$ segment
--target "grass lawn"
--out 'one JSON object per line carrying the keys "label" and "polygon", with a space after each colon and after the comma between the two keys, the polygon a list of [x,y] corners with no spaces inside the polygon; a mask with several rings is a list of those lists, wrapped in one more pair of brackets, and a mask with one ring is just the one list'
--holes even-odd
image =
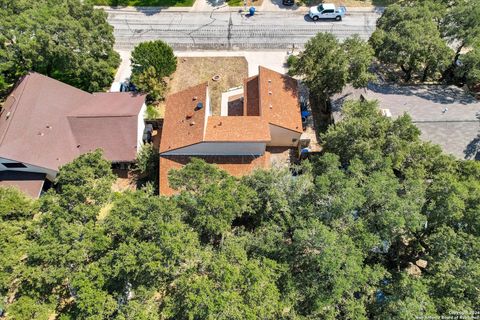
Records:
{"label": "grass lawn", "polygon": [[[236,7],[234,6],[243,7],[244,5],[244,0],[227,0],[227,4],[230,6]],[[261,6],[264,0],[252,0],[247,0],[246,3],[247,8],[251,6]],[[270,0],[265,0],[266,1],[272,1]]]}
{"label": "grass lawn", "polygon": [[195,0],[90,0],[94,5],[117,6],[149,6],[170,7],[191,7]]}
{"label": "grass lawn", "polygon": [[[221,99],[221,93],[232,87],[236,87],[243,84],[243,79],[248,77],[248,67],[246,59],[242,57],[179,57],[176,71],[169,82],[169,86],[168,95],[188,88],[204,82],[208,82],[212,111],[214,115],[220,115]],[[220,76],[220,81],[213,81],[212,78],[215,74]],[[160,113],[163,113],[164,106],[160,105],[159,108]]]}

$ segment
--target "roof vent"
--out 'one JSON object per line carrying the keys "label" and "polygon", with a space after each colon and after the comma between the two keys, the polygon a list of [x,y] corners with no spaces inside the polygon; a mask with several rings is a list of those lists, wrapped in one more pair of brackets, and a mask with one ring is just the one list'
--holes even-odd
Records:
{"label": "roof vent", "polygon": [[272,95],[272,91],[267,92],[270,94],[268,95]]}
{"label": "roof vent", "polygon": [[10,116],[11,113],[9,112],[11,111],[7,112],[6,116],[6,120],[8,120]]}
{"label": "roof vent", "polygon": [[190,126],[191,126],[195,125],[195,121],[191,121],[193,122],[190,122]]}
{"label": "roof vent", "polygon": [[38,132],[37,135],[42,136],[44,136],[44,133],[42,132]]}
{"label": "roof vent", "polygon": [[198,102],[196,106],[195,110],[199,110],[203,108],[203,103],[202,102]]}
{"label": "roof vent", "polygon": [[52,126],[50,125],[46,125],[47,130],[48,129],[52,129]]}
{"label": "roof vent", "polygon": [[197,96],[195,96],[191,99],[194,101],[197,100]]}
{"label": "roof vent", "polygon": [[194,114],[192,113],[194,112],[189,112],[186,116],[187,120],[188,119],[192,118]]}
{"label": "roof vent", "polygon": [[270,79],[268,79],[268,83],[271,83],[273,81]]}

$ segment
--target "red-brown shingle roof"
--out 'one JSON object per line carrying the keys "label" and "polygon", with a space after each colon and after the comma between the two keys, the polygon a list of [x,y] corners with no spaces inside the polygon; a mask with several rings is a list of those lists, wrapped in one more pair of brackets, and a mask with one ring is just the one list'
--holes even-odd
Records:
{"label": "red-brown shingle roof", "polygon": [[[174,94],[167,97],[166,102],[166,107],[162,131],[162,135],[160,147],[160,153],[166,152],[201,142],[203,139],[205,130],[206,112],[207,83],[204,83],[190,88]],[[198,109],[197,107],[198,103],[202,103],[204,108]]]}
{"label": "red-brown shingle roof", "polygon": [[260,109],[259,92],[258,75],[245,79],[244,84],[244,115],[251,116],[260,116]]}
{"label": "red-brown shingle roof", "polygon": [[302,133],[302,123],[298,95],[297,81],[293,78],[274,71],[260,66],[258,79],[259,85],[260,109],[261,116],[265,117],[269,123],[284,128],[297,132]]}
{"label": "red-brown shingle roof", "polygon": [[271,140],[269,127],[264,118],[257,116],[249,116],[245,117],[241,116],[208,116],[206,131],[204,141],[221,142],[267,142]]}

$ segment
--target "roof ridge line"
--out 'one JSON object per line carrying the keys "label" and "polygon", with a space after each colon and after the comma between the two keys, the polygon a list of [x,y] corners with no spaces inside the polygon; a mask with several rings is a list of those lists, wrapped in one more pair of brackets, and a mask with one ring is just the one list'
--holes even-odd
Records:
{"label": "roof ridge line", "polygon": [[18,83],[17,87],[20,86],[23,81],[26,81],[24,86],[18,98],[18,100],[15,96],[14,97],[13,92],[7,97],[13,97],[15,100],[13,104],[12,105],[13,111],[10,116],[9,115],[10,120],[7,124],[7,126],[1,137],[0,141],[0,145],[2,144],[8,131],[14,115],[15,115],[18,104],[21,99],[28,84],[29,78],[30,77],[26,77],[32,74],[30,73],[26,75],[25,75],[22,80]]}

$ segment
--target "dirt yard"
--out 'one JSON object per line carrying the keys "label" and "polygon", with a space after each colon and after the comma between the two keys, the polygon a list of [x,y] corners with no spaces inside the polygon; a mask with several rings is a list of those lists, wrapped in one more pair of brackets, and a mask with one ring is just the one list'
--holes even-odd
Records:
{"label": "dirt yard", "polygon": [[[248,67],[246,59],[242,57],[179,57],[176,71],[172,76],[169,86],[168,95],[198,84],[208,81],[211,104],[213,115],[220,115],[221,97],[221,93],[230,88],[239,86],[243,84],[243,79],[248,77]],[[216,75],[221,76],[217,82],[211,79]],[[163,114],[164,105],[159,108],[160,113]]]}

